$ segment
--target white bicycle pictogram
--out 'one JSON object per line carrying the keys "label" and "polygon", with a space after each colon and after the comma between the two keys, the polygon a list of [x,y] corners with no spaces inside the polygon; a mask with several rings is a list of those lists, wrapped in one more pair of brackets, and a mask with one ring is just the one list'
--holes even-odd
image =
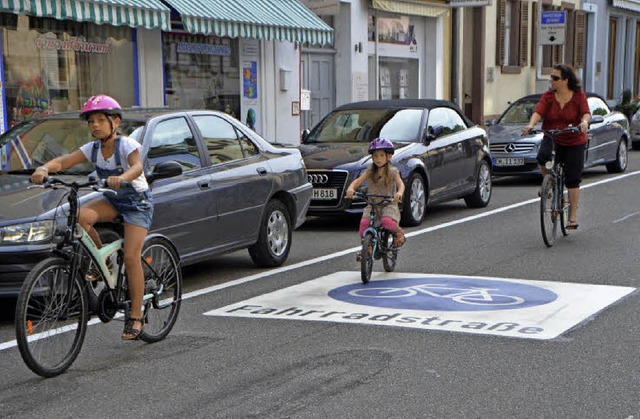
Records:
{"label": "white bicycle pictogram", "polygon": [[519,297],[493,293],[499,290],[492,288],[470,287],[466,288],[456,287],[450,287],[445,284],[439,284],[425,283],[427,284],[414,285],[406,287],[365,287],[352,290],[347,293],[353,297],[372,298],[406,298],[415,296],[419,294],[427,295],[433,297],[450,299],[458,303],[473,305],[487,305],[498,306],[519,305],[525,302],[524,298]]}

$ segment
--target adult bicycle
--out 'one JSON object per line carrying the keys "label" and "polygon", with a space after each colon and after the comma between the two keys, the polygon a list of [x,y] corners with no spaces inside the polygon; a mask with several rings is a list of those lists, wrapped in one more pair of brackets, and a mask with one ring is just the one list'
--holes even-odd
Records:
{"label": "adult bicycle", "polygon": [[372,272],[374,259],[377,260],[382,259],[384,270],[391,273],[395,268],[397,262],[398,250],[394,243],[394,235],[392,231],[387,229],[380,224],[381,211],[384,206],[391,204],[394,201],[392,196],[368,194],[364,192],[357,192],[353,195],[360,198],[369,204],[371,208],[369,215],[369,227],[365,230],[362,240],[362,246],[360,255],[361,271],[361,279],[364,284],[369,283]]}
{"label": "adult bicycle", "polygon": [[530,134],[542,133],[551,139],[552,145],[552,152],[551,159],[545,165],[548,174],[544,175],[540,193],[540,214],[541,230],[544,243],[548,248],[554,245],[559,224],[563,236],[567,236],[569,232],[567,228],[570,206],[565,181],[564,165],[555,158],[556,154],[556,138],[558,134],[570,132],[580,132],[579,127],[570,126],[563,129],[548,130],[538,129],[529,131]]}
{"label": "adult bicycle", "polygon": [[[49,176],[41,187],[67,190],[68,209],[61,202],[57,209],[68,211],[66,225],[56,229],[54,240],[56,246],[49,257],[38,263],[27,276],[21,288],[16,307],[15,324],[17,344],[23,360],[32,371],[43,377],[53,377],[66,371],[76,359],[82,347],[90,315],[95,313],[104,324],[114,319],[118,313],[124,313],[124,320],[129,318],[130,301],[123,259],[123,239],[118,239],[98,249],[87,233],[78,223],[79,191],[84,188],[89,188],[97,192],[116,193],[110,189],[106,189],[103,180],[91,180],[82,183],[69,181]],[[172,241],[161,235],[155,234],[147,236],[142,251],[142,264],[144,276],[144,292],[142,308],[144,328],[139,338],[147,343],[155,342],[165,338],[174,326],[181,306],[182,278],[179,258]],[[87,283],[86,276],[89,269],[97,269],[99,280],[103,285],[96,301],[91,310],[88,302],[95,282]]]}

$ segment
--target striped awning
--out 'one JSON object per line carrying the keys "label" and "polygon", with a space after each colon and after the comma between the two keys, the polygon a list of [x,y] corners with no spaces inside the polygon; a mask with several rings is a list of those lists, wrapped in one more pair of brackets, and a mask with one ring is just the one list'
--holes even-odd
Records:
{"label": "striped awning", "polygon": [[445,2],[421,0],[372,0],[372,7],[375,9],[393,13],[430,17],[435,17],[446,16],[449,12],[449,8]]}
{"label": "striped awning", "polygon": [[191,33],[199,33],[224,37],[232,37],[255,38],[259,39],[317,44],[333,44],[333,29],[307,8],[298,0],[261,0],[257,1],[235,0],[165,0],[167,4],[173,7],[181,16],[185,30]]}
{"label": "striped awning", "polygon": [[636,0],[613,0],[612,2],[612,6],[621,8],[629,10],[636,12],[640,12],[640,1]]}
{"label": "striped awning", "polygon": [[162,4],[160,0],[0,0],[0,11],[18,14],[25,14],[42,17],[80,21],[87,21],[99,24],[110,24],[116,26],[126,25],[133,27],[143,27],[149,29],[159,28],[166,31],[170,31],[170,9]]}

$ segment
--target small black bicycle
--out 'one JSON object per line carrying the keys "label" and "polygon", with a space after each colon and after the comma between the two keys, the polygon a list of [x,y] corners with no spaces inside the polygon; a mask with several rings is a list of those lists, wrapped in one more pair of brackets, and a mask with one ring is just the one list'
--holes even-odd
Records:
{"label": "small black bicycle", "polygon": [[369,216],[369,226],[363,235],[360,257],[361,269],[361,279],[364,284],[368,283],[371,277],[373,266],[373,261],[382,259],[384,270],[387,272],[392,272],[396,266],[398,254],[398,249],[394,244],[394,236],[393,232],[379,225],[380,212],[381,208],[393,202],[393,197],[384,195],[370,195],[364,192],[357,192],[353,195],[365,201],[372,207]]}
{"label": "small black bicycle", "polygon": [[542,133],[551,139],[553,145],[552,152],[552,158],[547,162],[545,166],[549,172],[544,176],[540,192],[540,214],[541,230],[544,243],[548,248],[554,245],[559,224],[563,237],[569,234],[567,227],[570,205],[568,198],[568,193],[565,186],[565,176],[563,164],[555,159],[555,139],[558,134],[568,132],[579,132],[579,127],[570,126],[564,129],[548,130],[538,129],[529,131],[530,134]]}
{"label": "small black bicycle", "polygon": [[[90,315],[95,313],[104,324],[115,318],[118,312],[123,312],[126,320],[129,314],[130,302],[123,259],[123,239],[118,239],[98,249],[84,229],[78,224],[79,190],[85,188],[104,193],[116,193],[105,188],[103,180],[91,180],[83,183],[71,182],[49,176],[43,184],[44,188],[63,188],[67,190],[68,207],[60,203],[59,208],[68,212],[66,226],[57,229],[54,240],[57,244],[50,257],[41,261],[29,273],[22,286],[17,302],[15,322],[17,344],[23,360],[32,371],[43,377],[53,377],[66,371],[76,359],[82,347]],[[164,236],[155,233],[146,238],[142,252],[142,262],[144,277],[143,316],[144,328],[139,338],[146,342],[155,342],[165,338],[174,326],[181,306],[182,278],[179,257],[172,242]],[[86,274],[91,266],[99,272],[99,280],[87,283]],[[97,302],[88,303],[95,295],[98,290]]]}

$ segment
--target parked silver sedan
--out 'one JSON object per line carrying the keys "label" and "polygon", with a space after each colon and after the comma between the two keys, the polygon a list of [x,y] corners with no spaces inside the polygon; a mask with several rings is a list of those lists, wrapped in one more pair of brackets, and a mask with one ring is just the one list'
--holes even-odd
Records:
{"label": "parked silver sedan", "polygon": [[[149,173],[162,162],[175,162],[181,166],[177,176],[157,180],[152,183],[155,209],[150,233],[158,232],[169,237],[176,246],[183,265],[200,261],[220,253],[247,248],[256,265],[266,267],[279,266],[287,260],[292,244],[292,230],[303,224],[313,191],[300,153],[296,148],[276,148],[229,115],[220,112],[200,110],[184,111],[165,109],[128,109],[123,112],[122,131],[142,144],[144,161]],[[60,189],[28,189],[30,176],[35,168],[54,157],[71,152],[92,139],[86,122],[80,119],[77,113],[65,113],[32,120],[17,126],[0,136],[0,296],[16,295],[29,269],[50,252],[55,221],[67,218],[55,209],[62,198]],[[55,175],[69,179],[85,179],[94,169],[90,162]],[[97,226],[103,235],[109,236],[119,226],[106,224]]]}
{"label": "parked silver sedan", "polygon": [[[493,172],[494,176],[540,174],[536,158],[542,138],[542,134],[521,136],[522,128],[527,125],[541,97],[540,93],[524,97],[511,104],[501,116],[495,121],[489,121],[487,130],[493,165]],[[630,145],[629,125],[626,117],[620,112],[612,111],[601,97],[593,93],[587,93],[588,102],[592,115],[592,119],[587,136],[588,142],[585,154],[585,168],[604,164],[609,172],[622,172],[626,170],[627,166],[628,149]]]}

